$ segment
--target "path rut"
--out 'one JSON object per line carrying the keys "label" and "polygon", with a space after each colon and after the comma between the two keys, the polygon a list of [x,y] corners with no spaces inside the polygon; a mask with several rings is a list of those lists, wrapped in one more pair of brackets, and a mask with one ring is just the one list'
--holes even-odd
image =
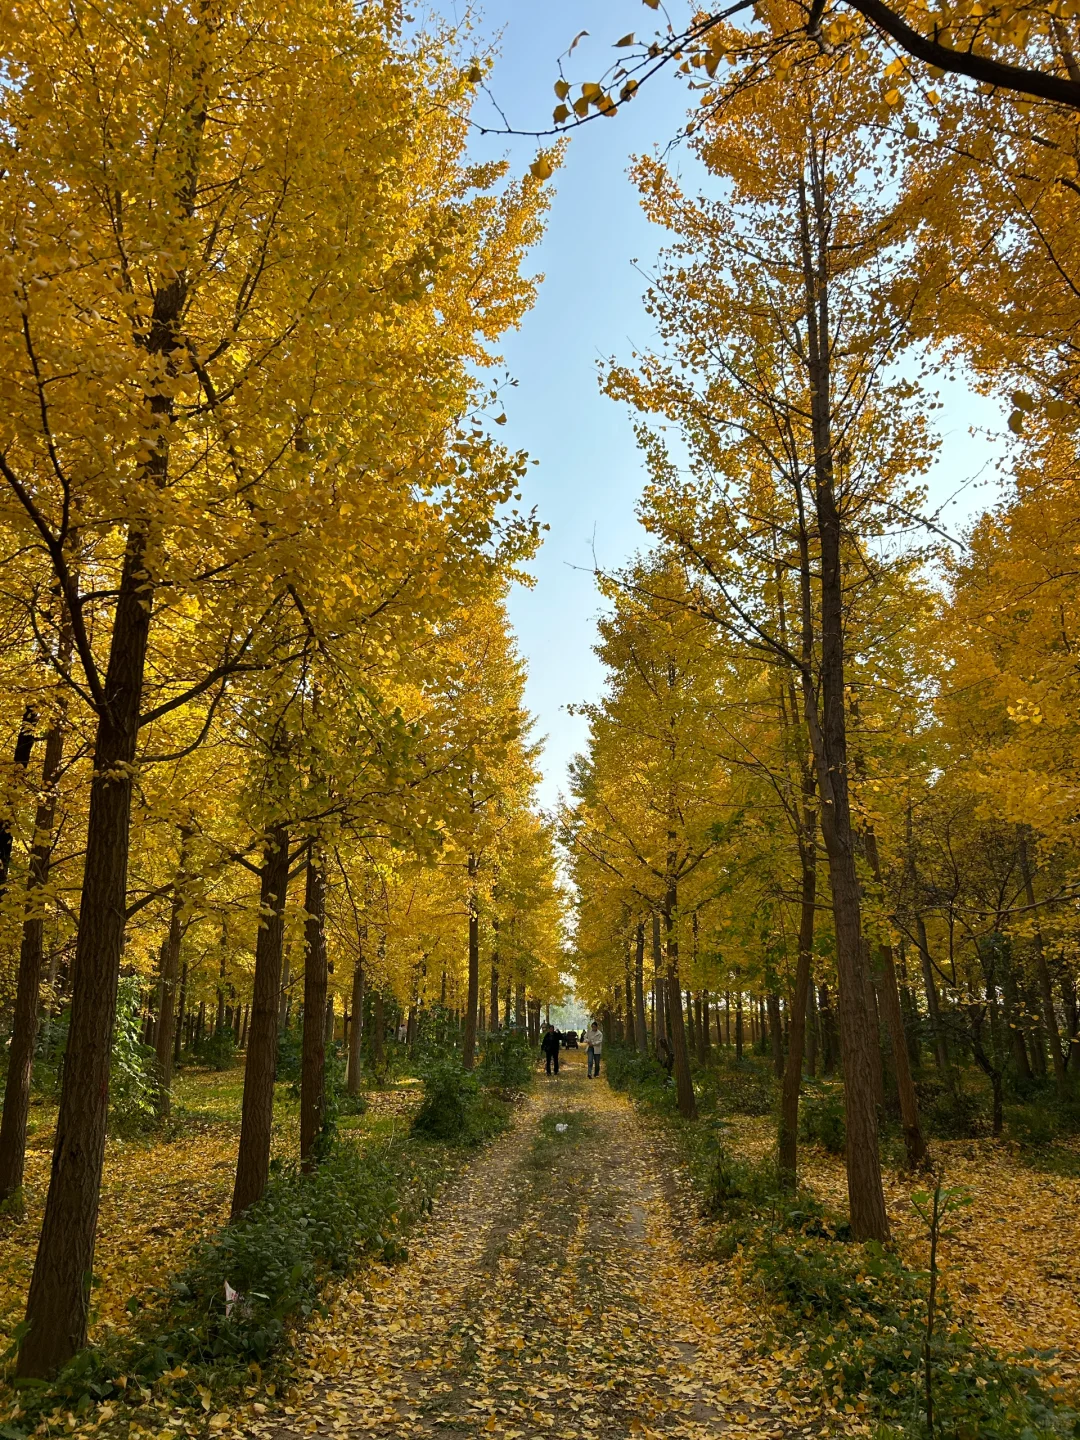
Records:
{"label": "path rut", "polygon": [[726,1291],[720,1267],[687,1254],[687,1216],[674,1214],[672,1192],[656,1182],[666,1163],[657,1139],[625,1099],[602,1080],[587,1080],[580,1056],[572,1056],[558,1081],[539,1076],[511,1131],[480,1155],[444,1197],[432,1220],[414,1238],[408,1263],[392,1269],[373,1268],[335,1301],[330,1315],[304,1339],[305,1393],[265,1431],[278,1440],[315,1433],[407,1437],[499,1436],[544,1439],[571,1434],[611,1437],[801,1436],[819,1433],[819,1427],[779,1385],[768,1359],[757,1354],[758,1329],[751,1314]]}

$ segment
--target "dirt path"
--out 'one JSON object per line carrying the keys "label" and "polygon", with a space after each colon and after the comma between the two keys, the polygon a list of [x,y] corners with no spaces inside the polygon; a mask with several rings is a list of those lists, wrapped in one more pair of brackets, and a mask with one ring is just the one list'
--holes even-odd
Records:
{"label": "dirt path", "polygon": [[626,1100],[601,1081],[586,1081],[582,1056],[573,1056],[557,1083],[540,1076],[514,1130],[479,1157],[448,1195],[400,1268],[368,1271],[359,1288],[339,1297],[330,1316],[310,1333],[305,1345],[306,1383],[285,1420],[247,1427],[282,1440],[315,1432],[391,1436],[617,1437],[800,1436],[818,1432],[792,1398],[772,1387],[766,1362],[756,1356],[754,1319],[725,1294],[717,1267],[692,1261],[677,1246],[669,1200],[657,1184],[653,1141]]}

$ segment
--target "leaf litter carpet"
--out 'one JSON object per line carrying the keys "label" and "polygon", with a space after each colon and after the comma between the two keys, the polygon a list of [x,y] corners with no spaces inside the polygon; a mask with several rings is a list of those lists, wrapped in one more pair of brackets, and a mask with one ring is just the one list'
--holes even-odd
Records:
{"label": "leaf litter carpet", "polygon": [[756,1354],[760,1331],[754,1316],[726,1286],[719,1266],[693,1258],[678,1192],[660,1182],[669,1163],[657,1137],[604,1081],[587,1081],[581,1057],[574,1056],[557,1082],[540,1076],[512,1131],[484,1152],[445,1195],[433,1219],[415,1239],[409,1261],[394,1269],[374,1268],[337,1294],[329,1314],[302,1340],[300,1384],[283,1418],[246,1419],[245,1432],[283,1440],[314,1433],[390,1437],[563,1437],[569,1433],[610,1437],[795,1437],[821,1433],[821,1421],[783,1388],[776,1360]]}

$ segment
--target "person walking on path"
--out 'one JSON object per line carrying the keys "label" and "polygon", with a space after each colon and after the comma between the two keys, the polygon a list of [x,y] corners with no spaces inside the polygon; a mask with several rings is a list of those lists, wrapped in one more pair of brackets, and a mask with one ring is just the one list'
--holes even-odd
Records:
{"label": "person walking on path", "polygon": [[560,1058],[559,1054],[560,1046],[560,1037],[559,1033],[552,1024],[547,1023],[541,1042],[541,1050],[545,1057],[545,1073],[550,1076],[553,1072],[558,1079]]}
{"label": "person walking on path", "polygon": [[595,1019],[590,1022],[590,1027],[585,1036],[587,1049],[588,1078],[599,1077],[603,1035]]}

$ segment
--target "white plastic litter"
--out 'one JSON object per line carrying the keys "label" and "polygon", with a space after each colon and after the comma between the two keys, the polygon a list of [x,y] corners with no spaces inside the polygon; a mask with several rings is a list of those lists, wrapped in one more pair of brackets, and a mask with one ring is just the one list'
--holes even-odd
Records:
{"label": "white plastic litter", "polygon": [[555,1127],[556,1132],[561,1134],[566,1132],[569,1126],[565,1123],[557,1123]]}

